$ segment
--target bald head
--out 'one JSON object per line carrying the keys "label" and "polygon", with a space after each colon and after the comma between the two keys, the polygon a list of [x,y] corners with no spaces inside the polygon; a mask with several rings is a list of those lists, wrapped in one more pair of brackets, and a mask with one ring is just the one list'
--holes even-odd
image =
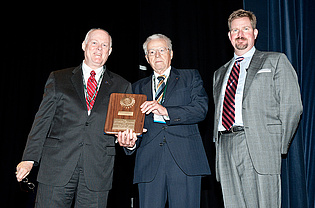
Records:
{"label": "bald head", "polygon": [[82,44],[82,48],[84,52],[85,58],[84,60],[87,65],[93,69],[99,68],[100,67],[104,65],[107,60],[109,55],[111,54],[112,48],[111,37],[108,32],[102,29],[91,29],[87,34]]}

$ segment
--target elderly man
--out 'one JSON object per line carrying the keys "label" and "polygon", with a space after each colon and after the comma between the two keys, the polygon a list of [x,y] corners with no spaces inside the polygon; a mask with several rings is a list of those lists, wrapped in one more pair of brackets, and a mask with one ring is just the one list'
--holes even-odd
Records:
{"label": "elderly man", "polygon": [[121,77],[106,68],[105,64],[112,50],[112,38],[104,29],[92,29],[87,34],[82,46],[85,58],[80,66],[57,71],[51,73],[46,84],[43,98],[30,132],[21,163],[17,165],[16,177],[19,182],[28,175],[34,165],[40,164],[38,179],[39,184],[36,201],[36,207],[71,207],[72,202],[75,197],[75,207],[106,207],[108,192],[111,189],[115,151],[114,137],[103,133],[110,93],[114,92],[131,93],[131,84]]}
{"label": "elderly man", "polygon": [[221,182],[225,207],[254,207],[275,208],[281,206],[281,185],[280,181],[281,165],[281,154],[287,154],[292,139],[302,112],[302,105],[296,72],[284,54],[273,52],[263,52],[256,50],[254,46],[258,33],[256,26],[256,17],[252,12],[239,10],[232,13],[228,20],[229,31],[228,36],[234,49],[234,57],[214,73],[213,84],[213,93],[215,105],[214,136],[217,152],[216,164],[217,178]]}
{"label": "elderly man", "polygon": [[[197,124],[205,118],[208,108],[208,100],[207,95],[204,89],[202,80],[197,70],[190,70],[186,69],[178,70],[171,66],[171,62],[173,55],[171,40],[165,36],[160,34],[156,34],[147,38],[143,46],[146,59],[153,69],[154,73],[150,76],[141,80],[133,84],[133,92],[139,94],[143,94],[147,95],[148,100],[141,105],[141,111],[146,114],[144,127],[147,131],[142,138],[137,140],[137,151],[134,175],[134,183],[138,183],[140,202],[140,208],[164,207],[167,199],[170,207],[176,208],[181,207],[200,207],[201,177],[210,174],[209,166]],[[128,131],[117,134],[120,145],[127,147],[132,147],[136,138]],[[134,152],[129,149],[125,151],[130,154]]]}

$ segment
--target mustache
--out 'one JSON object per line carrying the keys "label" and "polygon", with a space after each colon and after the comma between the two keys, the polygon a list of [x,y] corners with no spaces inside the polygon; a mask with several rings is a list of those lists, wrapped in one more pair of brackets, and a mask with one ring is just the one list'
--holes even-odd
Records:
{"label": "mustache", "polygon": [[240,37],[236,38],[236,40],[247,40],[247,38],[243,37]]}

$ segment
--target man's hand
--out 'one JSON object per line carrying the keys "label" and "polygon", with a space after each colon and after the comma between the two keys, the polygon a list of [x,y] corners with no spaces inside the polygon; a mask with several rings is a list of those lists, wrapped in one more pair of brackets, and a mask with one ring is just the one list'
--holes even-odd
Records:
{"label": "man's hand", "polygon": [[23,161],[19,163],[16,168],[16,177],[18,182],[22,181],[22,179],[24,179],[30,172],[33,166],[34,162],[32,161]]}
{"label": "man's hand", "polygon": [[120,132],[116,135],[117,139],[118,143],[119,141],[120,146],[127,147],[127,148],[131,148],[135,146],[135,141],[136,143],[137,138],[136,134],[131,129],[127,129],[127,130],[123,132]]}
{"label": "man's hand", "polygon": [[145,101],[140,107],[140,108],[142,112],[143,113],[144,113],[148,114],[152,112],[154,114],[164,116],[168,116],[168,114],[167,109],[158,103],[158,102],[154,100],[152,101]]}

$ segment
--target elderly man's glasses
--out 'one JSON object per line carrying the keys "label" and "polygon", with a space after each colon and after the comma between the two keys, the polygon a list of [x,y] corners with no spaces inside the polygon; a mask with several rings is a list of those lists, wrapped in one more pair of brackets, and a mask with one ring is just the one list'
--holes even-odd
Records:
{"label": "elderly man's glasses", "polygon": [[34,192],[35,184],[31,182],[29,182],[28,178],[24,178],[20,183],[20,187],[21,191],[27,192],[31,191]]}
{"label": "elderly man's glasses", "polygon": [[165,47],[161,47],[157,49],[151,49],[147,51],[147,55],[151,56],[155,56],[158,51],[160,55],[162,55],[166,53],[166,52],[170,49]]}

